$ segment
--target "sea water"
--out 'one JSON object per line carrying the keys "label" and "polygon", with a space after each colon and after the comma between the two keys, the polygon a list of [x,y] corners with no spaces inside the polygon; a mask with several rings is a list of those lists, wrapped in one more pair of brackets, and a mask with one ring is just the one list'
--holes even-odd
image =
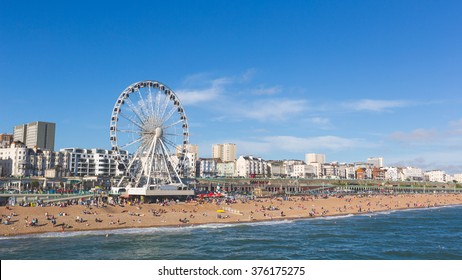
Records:
{"label": "sea water", "polygon": [[126,259],[199,260],[207,259],[220,260],[264,259],[275,260],[316,260],[320,259],[349,260],[378,259],[392,260],[415,259],[419,260],[462,259],[462,205],[445,207],[399,211],[391,211],[369,214],[341,216],[309,219],[237,224],[214,224],[186,227],[170,227],[78,232],[50,233],[12,237],[0,237],[0,260],[10,259],[79,260],[83,259],[96,260]]}

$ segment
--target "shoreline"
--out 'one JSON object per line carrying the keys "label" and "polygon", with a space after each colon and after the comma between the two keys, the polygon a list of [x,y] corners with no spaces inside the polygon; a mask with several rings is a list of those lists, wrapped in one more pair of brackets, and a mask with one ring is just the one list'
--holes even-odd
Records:
{"label": "shoreline", "polygon": [[[169,226],[152,226],[130,227],[92,229],[78,230],[70,230],[65,232],[65,234],[88,235],[104,235],[105,232],[108,235],[123,234],[118,232],[123,230],[164,229],[177,229],[181,228],[186,229],[193,229],[198,228],[201,226],[224,226],[228,225],[232,226],[237,225],[259,224],[277,222],[307,221],[313,219],[343,218],[358,216],[371,216],[371,214],[383,214],[387,212],[400,212],[438,209],[450,207],[462,207],[462,204],[451,204],[449,205],[444,205],[431,207],[417,208],[406,208],[387,210],[366,213],[354,214],[351,213],[342,215],[343,214],[314,217],[303,217],[299,218],[295,217],[283,218],[275,218],[271,220],[244,221],[238,222],[227,222],[205,223],[197,223],[185,225]],[[59,234],[62,232],[51,231],[46,232],[33,232],[25,234],[10,235],[0,236],[0,240],[13,239],[19,239],[31,237],[33,238],[48,237],[44,235],[54,233]]]}
{"label": "shoreline", "polygon": [[[55,206],[41,207],[21,207],[17,206],[0,209],[3,220],[8,213],[15,213],[15,216],[11,215],[11,224],[7,225],[1,223],[0,228],[0,237],[18,237],[63,232],[62,227],[53,226],[50,221],[45,219],[45,215],[54,215],[58,225],[65,224],[72,228],[64,228],[64,233],[73,232],[108,231],[130,229],[194,227],[205,225],[243,224],[329,217],[339,217],[351,215],[367,215],[389,211],[399,211],[425,209],[462,205],[462,194],[400,194],[396,195],[382,194],[374,195],[346,195],[341,197],[331,196],[327,198],[321,198],[312,196],[290,197],[287,201],[280,197],[268,198],[246,201],[237,201],[227,204],[223,201],[213,200],[209,203],[176,203],[169,205],[150,204],[102,207],[75,205],[64,207]],[[38,226],[26,226],[26,221],[38,218]],[[66,213],[66,216],[58,216],[59,213]],[[77,222],[78,217],[84,222]],[[223,212],[223,207],[229,210]],[[95,222],[98,218],[102,222]]]}

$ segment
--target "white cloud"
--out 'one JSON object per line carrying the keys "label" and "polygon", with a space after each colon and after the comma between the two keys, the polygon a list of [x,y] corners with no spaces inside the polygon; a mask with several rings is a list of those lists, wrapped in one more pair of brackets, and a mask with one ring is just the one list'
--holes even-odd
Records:
{"label": "white cloud", "polygon": [[448,133],[452,135],[461,135],[462,133],[462,119],[460,119],[456,121],[451,121],[449,124],[449,128],[450,126]]}
{"label": "white cloud", "polygon": [[197,90],[199,89],[181,89],[176,91],[176,93],[179,97],[181,101],[184,105],[191,105],[204,102],[213,100],[217,98],[224,93],[224,87],[232,81],[228,78],[217,78],[219,79],[212,80],[208,88]]}
{"label": "white cloud", "polygon": [[331,129],[333,126],[329,118],[319,117],[314,117],[306,119],[306,121],[322,129]]}
{"label": "white cloud", "polygon": [[438,135],[436,131],[434,130],[420,129],[416,129],[408,133],[399,131],[395,132],[390,135],[390,139],[400,142],[407,142],[411,143],[422,142],[428,142],[434,140]]}
{"label": "white cloud", "polygon": [[367,99],[363,99],[358,101],[345,103],[343,105],[347,108],[356,111],[362,111],[385,112],[390,110],[390,109],[399,107],[403,107],[408,105],[408,102],[401,100],[377,100]]}
{"label": "white cloud", "polygon": [[240,79],[240,81],[244,83],[247,82],[251,81],[255,75],[256,74],[256,70],[254,68],[250,68],[252,69],[248,69],[244,74],[243,73]]}
{"label": "white cloud", "polygon": [[274,99],[262,99],[253,102],[250,104],[239,104],[239,106],[234,108],[234,113],[241,117],[259,120],[260,121],[277,121],[286,120],[306,110],[308,105],[305,100]]}
{"label": "white cloud", "polygon": [[260,95],[274,95],[281,92],[282,91],[282,87],[280,86],[266,87],[262,87],[262,86],[258,88],[251,91],[253,94]]}

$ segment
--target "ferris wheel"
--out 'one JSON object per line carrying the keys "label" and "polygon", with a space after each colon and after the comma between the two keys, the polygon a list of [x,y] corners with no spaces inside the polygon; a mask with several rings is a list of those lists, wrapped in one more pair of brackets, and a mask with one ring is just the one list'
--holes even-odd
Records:
{"label": "ferris wheel", "polygon": [[[137,188],[151,188],[162,185],[175,184],[184,185],[181,179],[184,175],[186,147],[189,141],[188,121],[184,110],[177,95],[170,89],[159,82],[147,80],[135,83],[127,87],[116,100],[112,113],[110,125],[110,138],[112,149],[116,155],[119,170],[123,170],[123,174],[116,187]],[[121,160],[128,156],[128,160]]]}

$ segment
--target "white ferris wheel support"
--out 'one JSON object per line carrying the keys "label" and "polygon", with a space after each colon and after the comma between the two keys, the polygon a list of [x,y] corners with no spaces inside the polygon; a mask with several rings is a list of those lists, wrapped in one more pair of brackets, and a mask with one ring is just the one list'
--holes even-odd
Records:
{"label": "white ferris wheel support", "polygon": [[[186,146],[189,142],[188,121],[184,110],[179,99],[173,91],[159,82],[147,80],[135,83],[126,88],[118,97],[113,108],[110,125],[110,138],[112,149],[117,155],[118,165],[123,171],[123,175],[117,185],[118,187],[141,188],[170,184],[177,184],[184,185],[181,179],[184,175]],[[126,162],[122,161],[122,155],[129,152],[131,158]]]}

